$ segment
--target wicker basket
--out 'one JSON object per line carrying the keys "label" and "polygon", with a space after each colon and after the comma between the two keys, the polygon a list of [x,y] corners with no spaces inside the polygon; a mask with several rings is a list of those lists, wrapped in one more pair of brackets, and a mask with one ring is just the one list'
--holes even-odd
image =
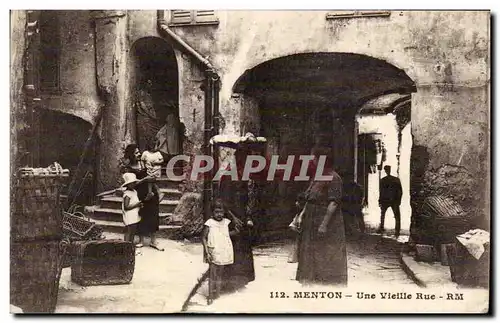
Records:
{"label": "wicker basket", "polygon": [[62,222],[63,232],[64,238],[65,238],[71,241],[92,240],[96,240],[101,239],[103,230],[93,222],[85,219],[84,215],[78,211],[74,214],[63,212],[63,218]]}
{"label": "wicker basket", "polygon": [[71,266],[75,259],[76,255],[75,242],[79,241],[98,240],[102,238],[103,230],[93,222],[86,220],[83,213],[79,212],[75,212],[74,214],[67,212],[63,212],[63,236],[70,244],[67,251],[66,256],[62,265],[65,268]]}
{"label": "wicker basket", "polygon": [[120,240],[102,240],[100,241],[83,241],[74,243],[75,253],[76,256],[74,261],[71,265],[71,277],[72,281],[83,286],[102,285],[129,284],[133,277],[135,266],[135,247],[131,242],[127,242]]}
{"label": "wicker basket", "polygon": [[418,230],[421,234],[419,237],[419,243],[426,243],[434,245],[438,245],[452,243],[457,235],[464,233],[471,229],[474,222],[474,218],[467,214],[457,202],[450,198],[443,196],[431,196],[426,198],[422,206],[421,213],[418,220]]}
{"label": "wicker basket", "polygon": [[11,243],[10,270],[10,303],[23,309],[23,313],[51,313],[55,311],[57,301],[59,282],[62,267],[61,265],[66,247],[66,244],[60,241],[41,241],[35,242]]}
{"label": "wicker basket", "polygon": [[60,194],[62,189],[67,182],[69,178],[69,174],[47,174],[39,175],[25,174],[21,174],[18,178],[17,187],[23,191],[25,191],[20,193],[28,196],[39,197],[56,197]]}
{"label": "wicker basket", "polygon": [[489,244],[485,247],[485,251],[479,260],[476,259],[468,253],[467,249],[456,239],[454,244],[448,244],[446,248],[447,255],[450,268],[450,274],[453,282],[463,286],[472,287],[481,287],[488,288],[489,284],[490,268],[490,249]]}
{"label": "wicker basket", "polygon": [[14,240],[19,242],[24,241],[61,239],[62,235],[62,228],[59,198],[59,193],[68,176],[60,174],[53,175],[49,174],[47,175],[22,175],[18,178],[15,190],[15,204],[13,212],[11,212],[11,235]]}
{"label": "wicker basket", "polygon": [[32,198],[24,196],[18,196],[17,203],[16,212],[11,213],[11,236],[16,241],[47,240],[62,239],[62,219],[58,201],[51,198]]}

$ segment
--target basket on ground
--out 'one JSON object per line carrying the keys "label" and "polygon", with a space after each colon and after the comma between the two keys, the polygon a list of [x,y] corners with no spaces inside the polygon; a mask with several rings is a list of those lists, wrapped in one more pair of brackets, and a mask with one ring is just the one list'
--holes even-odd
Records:
{"label": "basket on ground", "polygon": [[74,241],[75,259],[71,265],[71,277],[72,281],[82,286],[101,285],[128,284],[132,279],[135,268],[135,247],[133,243],[120,240],[102,240],[98,241]]}
{"label": "basket on ground", "polygon": [[479,259],[474,258],[458,240],[455,240],[455,243],[447,245],[446,249],[452,281],[460,285],[470,287],[482,287],[486,288],[489,286],[490,264],[490,247],[488,243],[485,247],[485,251]]}
{"label": "basket on ground", "polygon": [[51,313],[55,311],[57,301],[59,282],[62,267],[61,265],[64,255],[66,244],[59,241],[39,241],[35,242],[11,243],[10,268],[10,303],[23,309],[24,313]]}
{"label": "basket on ground", "polygon": [[418,219],[419,229],[421,241],[417,241],[417,243],[425,243],[433,245],[452,243],[456,236],[465,232],[471,229],[473,224],[473,218],[455,201],[451,198],[444,196],[430,196],[425,199]]}

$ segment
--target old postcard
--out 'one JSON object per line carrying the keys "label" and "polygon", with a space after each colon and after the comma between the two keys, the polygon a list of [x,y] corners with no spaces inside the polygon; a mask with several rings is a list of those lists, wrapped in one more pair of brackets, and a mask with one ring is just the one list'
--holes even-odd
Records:
{"label": "old postcard", "polygon": [[486,313],[490,312],[490,11],[301,10],[276,11],[254,10],[116,10],[10,10],[11,208],[10,304],[12,313]]}

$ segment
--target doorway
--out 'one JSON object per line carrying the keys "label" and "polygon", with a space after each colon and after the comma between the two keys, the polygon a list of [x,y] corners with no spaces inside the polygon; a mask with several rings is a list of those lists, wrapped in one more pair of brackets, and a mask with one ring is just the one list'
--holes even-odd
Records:
{"label": "doorway", "polygon": [[136,119],[136,140],[141,150],[157,147],[163,153],[167,155],[176,155],[182,152],[182,142],[183,128],[179,120],[179,103],[178,68],[176,58],[172,48],[164,39],[153,37],[146,37],[136,41],[132,48],[132,53],[135,64],[135,82],[132,89]]}

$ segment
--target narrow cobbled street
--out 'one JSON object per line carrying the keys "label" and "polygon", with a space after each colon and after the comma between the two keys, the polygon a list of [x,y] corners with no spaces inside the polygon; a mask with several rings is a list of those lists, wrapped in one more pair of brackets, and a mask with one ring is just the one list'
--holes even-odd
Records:
{"label": "narrow cobbled street", "polygon": [[[288,263],[288,256],[292,246],[292,240],[282,240],[263,244],[254,248],[256,279],[240,291],[222,296],[207,306],[208,287],[206,281],[191,300],[186,310],[191,313],[376,313],[449,312],[455,312],[462,301],[446,301],[446,293],[465,292],[452,287],[441,287],[438,289],[420,288],[403,271],[399,261],[399,253],[402,247],[395,240],[383,239],[376,235],[367,235],[363,239],[348,242],[348,262],[349,284],[347,288],[339,288],[332,286],[317,286],[303,287],[294,279],[297,263]],[[159,239],[165,251],[161,252],[145,247],[140,249],[140,255],[136,256],[135,274],[132,281],[129,285],[97,286],[83,287],[71,282],[71,268],[63,268],[56,313],[178,313],[197,280],[209,266],[202,261],[202,247],[200,243]],[[464,311],[477,311],[481,309],[486,289],[466,293],[468,308],[460,309]],[[109,233],[105,236],[109,239],[119,239],[121,235]],[[437,297],[433,300],[424,297],[433,294]],[[420,293],[422,299],[417,298]]]}
{"label": "narrow cobbled street", "polygon": [[[241,291],[228,295],[223,295],[210,306],[206,305],[207,286],[205,285],[193,299],[193,302],[188,311],[193,312],[275,312],[304,313],[308,312],[325,311],[325,308],[330,308],[332,312],[343,312],[356,303],[353,299],[356,291],[377,293],[390,285],[390,291],[414,289],[418,288],[401,268],[398,258],[401,246],[395,240],[383,239],[376,235],[348,242],[348,262],[349,286],[345,289],[327,286],[313,286],[305,288],[295,281],[296,263],[288,263],[288,256],[293,244],[290,240],[268,243],[254,248],[255,269],[257,278]],[[350,300],[351,306],[346,307],[337,305]],[[362,310],[366,303],[358,302],[357,310]],[[340,292],[342,296],[338,298],[336,292]],[[317,294],[305,294],[309,291]],[[324,302],[332,304],[326,307]]]}
{"label": "narrow cobbled street", "polygon": [[[206,300],[207,284],[203,285],[191,301],[188,312],[298,312],[313,312],[331,308],[331,312],[359,311],[369,307],[367,303],[375,300],[356,300],[356,292],[373,293],[388,291],[412,291],[419,289],[401,268],[398,257],[401,246],[394,241],[386,239],[381,240],[379,236],[366,236],[362,240],[349,242],[348,249],[349,285],[347,289],[323,286],[304,288],[294,280],[297,263],[288,263],[288,256],[292,246],[292,240],[270,242],[254,248],[256,280],[243,289],[235,293],[222,296],[208,307]],[[202,248],[200,243],[183,242],[161,239],[166,252],[158,252],[147,247],[141,248],[141,255],[136,256],[136,268],[132,282],[128,285],[81,287],[70,281],[70,268],[64,268],[61,280],[57,312],[130,313],[170,313],[180,311],[183,303],[197,279],[208,267],[202,260]],[[324,292],[324,298],[311,299],[304,293],[302,298],[294,298],[296,292],[306,291]],[[329,292],[341,292],[341,297],[328,298]],[[107,234],[107,238],[120,238],[119,235]],[[332,305],[325,308],[325,301]],[[383,304],[377,310],[384,311]],[[286,295],[285,299],[275,297]]]}

